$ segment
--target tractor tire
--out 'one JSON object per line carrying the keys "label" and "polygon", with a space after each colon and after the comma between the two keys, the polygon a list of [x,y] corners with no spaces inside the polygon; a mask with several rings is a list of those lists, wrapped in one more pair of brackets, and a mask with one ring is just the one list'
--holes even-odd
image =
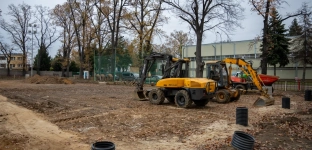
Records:
{"label": "tractor tire", "polygon": [[169,96],[165,98],[169,101],[169,103],[175,104],[173,103],[175,103],[175,99],[174,96]]}
{"label": "tractor tire", "polygon": [[226,90],[220,90],[216,92],[216,101],[219,103],[228,103],[230,100],[230,93]]}
{"label": "tractor tire", "polygon": [[148,94],[149,100],[152,104],[159,105],[163,103],[165,99],[165,97],[163,91],[159,89],[152,89]]}
{"label": "tractor tire", "polygon": [[237,89],[247,90],[246,89],[246,87],[245,86],[241,84],[237,84],[235,87]]}
{"label": "tractor tire", "polygon": [[232,97],[231,100],[232,103],[234,101],[235,102],[239,100],[241,95],[241,91],[238,91],[238,95],[236,97]]}
{"label": "tractor tire", "polygon": [[195,105],[202,107],[207,105],[206,104],[209,102],[209,99],[205,99],[207,100],[198,100],[194,101]]}
{"label": "tractor tire", "polygon": [[235,87],[235,89],[242,90],[241,94],[246,94],[247,92],[246,86],[245,86],[241,84],[237,84]]}
{"label": "tractor tire", "polygon": [[179,107],[185,108],[189,108],[192,105],[193,101],[191,100],[189,95],[187,91],[185,90],[181,90],[177,92],[175,96],[175,104]]}

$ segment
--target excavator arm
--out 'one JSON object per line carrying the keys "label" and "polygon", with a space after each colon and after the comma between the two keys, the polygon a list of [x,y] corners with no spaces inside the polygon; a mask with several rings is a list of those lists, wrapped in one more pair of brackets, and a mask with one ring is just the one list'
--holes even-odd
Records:
{"label": "excavator arm", "polygon": [[143,66],[141,71],[140,72],[140,79],[138,83],[137,84],[137,90],[139,91],[143,91],[143,86],[149,71],[150,71],[150,70],[152,66],[155,62],[157,60],[166,60],[167,62],[166,66],[167,65],[171,63],[168,63],[172,60],[172,56],[167,54],[163,54],[154,52],[149,55],[150,56],[145,57]]}
{"label": "excavator arm", "polygon": [[[140,71],[140,79],[138,83],[137,81],[135,93],[138,94],[135,96],[138,96],[138,99],[146,99],[146,93],[144,93],[143,87],[147,76],[152,66],[155,62],[157,60],[165,60],[166,62],[165,66],[163,69],[163,78],[161,79],[168,78],[178,78],[187,76],[188,70],[188,65],[190,61],[189,59],[183,59],[173,58],[172,55],[159,53],[153,52],[148,56],[144,58],[144,63],[142,68]],[[185,70],[186,71],[182,72],[182,65],[185,64]],[[174,69],[173,74],[172,71],[171,73],[172,69]]]}
{"label": "excavator arm", "polygon": [[[244,59],[236,58],[226,58],[223,60],[225,63],[236,64],[238,67],[239,65],[240,70],[244,72],[246,75],[250,75],[251,77],[251,79],[254,84],[258,89],[258,90],[262,92],[262,91],[265,92],[262,87],[262,83],[261,83],[262,81],[258,74],[257,73],[252,67],[250,63],[246,62]],[[245,66],[246,68],[246,69],[244,68]],[[247,72],[246,70],[247,68]]]}
{"label": "excavator arm", "polygon": [[[265,91],[262,87],[262,81],[260,77],[257,73],[252,67],[250,63],[246,62],[244,59],[236,58],[226,58],[222,60],[224,61],[223,62],[231,64],[236,64],[246,75],[250,75],[251,79],[251,80],[253,83],[258,89],[261,93],[262,96],[258,98],[254,104],[256,106],[266,106],[274,104],[274,99],[269,96],[266,89]],[[231,70],[230,68],[229,70]],[[247,69],[247,71],[245,70]],[[246,66],[246,69],[245,68]]]}

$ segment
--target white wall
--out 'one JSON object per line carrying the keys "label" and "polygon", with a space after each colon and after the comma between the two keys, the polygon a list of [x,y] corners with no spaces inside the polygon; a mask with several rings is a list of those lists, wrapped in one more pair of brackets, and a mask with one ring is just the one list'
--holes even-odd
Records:
{"label": "white wall", "polygon": [[[247,61],[252,60],[253,62],[253,68],[255,69],[259,68],[260,64],[260,55],[261,53],[260,48],[261,42],[253,43],[253,40],[248,40],[244,41],[240,41],[226,42],[222,43],[222,58],[228,57],[243,58]],[[302,71],[303,73],[302,65],[298,64],[296,72],[296,64],[291,61],[287,66],[279,68],[277,65],[276,71],[276,75],[280,77],[280,79],[295,79],[297,71],[297,77],[302,78]],[[209,58],[217,58],[217,60],[221,60],[220,55],[221,57],[221,43],[213,43],[209,44],[202,44],[202,58],[204,62],[208,55]],[[190,77],[196,77],[195,73],[196,63],[194,54],[196,50],[196,45],[190,45],[183,48],[182,56],[184,57],[191,58],[190,69],[189,73]],[[312,66],[308,65],[305,78],[308,79],[312,79]],[[268,65],[267,75],[274,75],[273,66]],[[233,66],[233,72],[239,71],[237,67]],[[204,76],[206,76],[206,72],[204,70]]]}

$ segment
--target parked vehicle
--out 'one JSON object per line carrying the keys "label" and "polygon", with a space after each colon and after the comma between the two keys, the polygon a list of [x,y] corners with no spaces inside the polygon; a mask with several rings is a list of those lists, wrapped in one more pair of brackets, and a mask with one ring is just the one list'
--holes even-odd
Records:
{"label": "parked vehicle", "polygon": [[153,83],[157,84],[156,83],[164,77],[160,75],[159,75],[152,75],[151,77],[147,77],[145,81],[145,83],[149,84],[153,82]]}
{"label": "parked vehicle", "polygon": [[[244,90],[254,89],[258,89],[256,85],[253,84],[251,77],[242,72],[238,72],[233,76],[231,78],[232,82],[234,87],[243,89]],[[261,85],[264,86],[272,86],[272,84],[278,80],[279,80],[279,77],[277,76],[261,74],[258,74],[261,80]]]}
{"label": "parked vehicle", "polygon": [[137,73],[133,73],[133,74],[135,78],[135,79],[139,79],[139,74]]}
{"label": "parked vehicle", "polygon": [[133,73],[129,72],[118,72],[117,75],[119,76],[119,80],[122,81],[135,81],[136,78]]}
{"label": "parked vehicle", "polygon": [[[153,52],[148,56],[144,58],[144,64],[142,69],[140,72],[140,80],[136,86],[136,92],[138,100],[144,100],[148,99],[152,104],[159,105],[163,103],[166,98],[170,103],[175,103],[178,107],[187,108],[191,107],[193,102],[198,106],[205,106],[214,96],[217,88],[216,86],[216,82],[213,80],[205,78],[189,78],[187,72],[188,74],[188,65],[190,61],[189,59],[183,59],[173,58],[171,55]],[[163,68],[163,77],[158,81],[153,89],[144,90],[144,84],[146,80],[151,67],[154,64],[156,60],[165,60],[166,62]],[[156,79],[156,76],[153,77]],[[183,64],[185,67],[183,68]]]}

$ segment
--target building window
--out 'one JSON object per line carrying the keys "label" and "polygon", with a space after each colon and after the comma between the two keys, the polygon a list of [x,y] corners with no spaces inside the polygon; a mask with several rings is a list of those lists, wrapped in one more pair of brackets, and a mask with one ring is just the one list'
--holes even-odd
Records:
{"label": "building window", "polygon": [[6,64],[0,64],[0,68],[5,68],[6,66]]}
{"label": "building window", "polygon": [[15,60],[15,57],[11,57],[11,60]]}
{"label": "building window", "polygon": [[18,60],[22,60],[22,57],[17,57]]}
{"label": "building window", "polygon": [[15,68],[15,64],[10,64],[10,68]]}
{"label": "building window", "polygon": [[0,56],[0,60],[5,60],[7,59],[3,56]]}
{"label": "building window", "polygon": [[22,64],[20,64],[16,65],[20,68],[22,67]]}

